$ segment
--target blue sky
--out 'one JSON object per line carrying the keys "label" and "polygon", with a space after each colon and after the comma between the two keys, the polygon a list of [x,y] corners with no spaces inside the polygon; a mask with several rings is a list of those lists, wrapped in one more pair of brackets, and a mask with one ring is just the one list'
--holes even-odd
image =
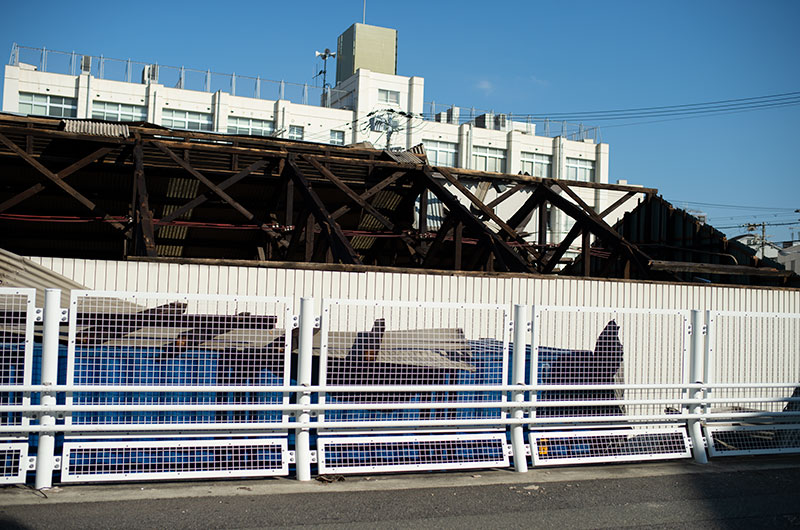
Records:
{"label": "blue sky", "polygon": [[[511,113],[539,115],[699,103],[800,91],[800,1],[789,0],[557,2],[533,1],[367,1],[366,23],[396,28],[399,33],[398,74],[425,77],[425,100]],[[311,84],[317,64],[313,51],[335,47],[338,34],[362,17],[362,0],[275,2],[140,1],[134,2],[17,2],[4,6],[0,27],[0,50],[9,55],[13,44],[105,56]],[[610,181],[620,179],[654,188],[677,206],[706,211],[715,227],[730,227],[750,222],[787,223],[800,218],[793,210],[800,208],[800,105],[763,110],[604,128],[620,123],[583,121],[588,126],[601,125],[601,139],[611,145]],[[800,221],[796,227],[771,225],[766,232],[778,241],[790,239],[790,230],[800,233]],[[723,228],[732,237],[744,229]]]}

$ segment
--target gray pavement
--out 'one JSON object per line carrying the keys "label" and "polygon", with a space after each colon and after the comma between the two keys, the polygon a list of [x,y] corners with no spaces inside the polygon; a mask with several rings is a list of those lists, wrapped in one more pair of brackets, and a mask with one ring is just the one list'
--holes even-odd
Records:
{"label": "gray pavement", "polygon": [[702,466],[687,462],[651,463],[535,469],[523,474],[505,470],[345,477],[344,481],[301,483],[292,479],[264,479],[243,481],[89,485],[69,485],[41,492],[19,487],[0,489],[0,528],[61,529],[128,528],[289,528],[294,527],[363,528],[598,528],[621,527],[658,528],[778,528],[800,526],[800,458],[763,458],[721,460]]}

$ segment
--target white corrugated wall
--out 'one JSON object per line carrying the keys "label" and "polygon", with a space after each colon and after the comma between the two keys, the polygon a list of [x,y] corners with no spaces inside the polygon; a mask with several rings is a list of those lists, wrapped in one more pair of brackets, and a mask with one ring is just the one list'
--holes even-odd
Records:
{"label": "white corrugated wall", "polygon": [[291,296],[299,303],[299,297],[314,297],[319,305],[321,298],[335,298],[476,303],[560,305],[608,307],[800,313],[800,290],[729,286],[697,285],[611,280],[588,280],[576,278],[542,277],[502,277],[413,273],[317,271],[297,269],[212,265],[32,257],[33,261],[91,289],[148,292],[214,294],[242,294],[268,296]]}

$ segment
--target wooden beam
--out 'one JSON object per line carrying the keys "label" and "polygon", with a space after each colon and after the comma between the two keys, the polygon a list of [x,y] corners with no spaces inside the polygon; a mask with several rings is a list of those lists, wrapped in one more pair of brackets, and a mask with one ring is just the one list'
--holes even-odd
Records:
{"label": "wooden beam", "polygon": [[[365,200],[375,195],[387,187],[396,182],[409,173],[405,170],[397,171],[360,195],[360,198]],[[331,214],[332,219],[337,219],[352,209],[351,205],[343,205]]]}
{"label": "wooden beam", "polygon": [[463,240],[463,228],[464,226],[462,222],[458,221],[455,226],[454,233],[454,243],[455,247],[454,260],[454,266],[457,270],[461,270],[462,266]]}
{"label": "wooden beam", "polygon": [[636,195],[636,192],[628,192],[600,213],[598,217],[604,218],[608,215],[614,211],[620,206]]}
{"label": "wooden beam", "polygon": [[141,141],[137,141],[133,150],[134,162],[134,178],[137,183],[137,192],[138,198],[137,202],[138,218],[137,220],[140,226],[141,234],[145,249],[145,254],[149,257],[153,257],[158,255],[155,247],[155,240],[153,216],[149,203],[149,198],[146,183],[143,160],[143,153]]}
{"label": "wooden beam", "polygon": [[573,240],[579,236],[582,230],[582,226],[578,221],[576,223],[552,254],[549,255],[546,262],[541,268],[540,272],[545,273],[543,274],[551,273],[560,260],[569,248]]}
{"label": "wooden beam", "polygon": [[734,265],[682,262],[659,260],[649,260],[649,267],[654,271],[685,272],[737,276],[755,276],[764,277],[787,278],[795,274],[791,271],[765,267],[761,268],[739,265]]}
{"label": "wooden beam", "polygon": [[431,168],[426,168],[422,171],[417,173],[421,179],[425,179],[425,183],[428,188],[450,211],[450,215],[454,215],[477,235],[486,234],[496,242],[500,252],[504,253],[504,259],[511,265],[509,269],[521,272],[534,272],[529,263],[515,250],[509,246],[507,242],[494,233],[485,223],[473,216],[465,206],[436,179]]}
{"label": "wooden beam", "polygon": [[516,193],[520,190],[524,188],[530,186],[526,183],[517,183],[516,185],[506,191],[486,205],[489,208],[493,208],[497,206]]}
{"label": "wooden beam", "polygon": [[292,155],[287,160],[286,168],[291,171],[291,176],[295,181],[298,189],[304,197],[307,206],[316,219],[328,241],[335,260],[342,263],[353,264],[362,264],[361,260],[342,232],[340,226],[330,215],[323,202],[313,190],[307,179],[295,162]]}
{"label": "wooden beam", "polygon": [[327,168],[323,166],[320,162],[312,157],[301,155],[305,160],[312,164],[317,171],[324,176],[351,199],[364,209],[389,230],[394,230],[394,224],[380,213],[373,206],[363,199]]}
{"label": "wooden beam", "polygon": [[585,277],[591,277],[591,258],[590,239],[591,233],[587,230],[582,230],[582,245],[581,249],[582,253],[583,275]]}
{"label": "wooden beam", "polygon": [[[208,195],[204,193],[185,204],[173,212],[158,221],[155,225],[160,225],[168,223],[176,219],[185,213],[199,206],[204,203],[209,199]],[[219,190],[224,190],[256,171],[268,164],[267,160],[260,160],[255,162],[246,168],[240,171],[235,175],[222,182],[217,186]]]}
{"label": "wooden beam", "polygon": [[625,259],[631,260],[645,277],[650,277],[647,264],[650,260],[649,256],[636,246],[627,241],[596,214],[592,215],[576,204],[568,200],[550,188],[554,183],[551,178],[549,183],[545,183],[541,187],[548,201],[563,212],[582,224],[603,241],[623,251]]}
{"label": "wooden beam", "polygon": [[[111,147],[102,147],[58,172],[53,175],[61,181],[79,170],[96,161],[113,150]],[[33,186],[0,204],[0,213],[1,213],[44,190],[45,185],[38,183]]]}
{"label": "wooden beam", "polygon": [[448,215],[442,223],[433,242],[429,247],[425,255],[422,265],[423,267],[428,268],[432,265],[433,258],[441,246],[456,222],[454,215]]}
{"label": "wooden beam", "polygon": [[[37,170],[57,186],[83,205],[88,209],[100,215],[106,220],[110,220],[113,218],[101,211],[97,205],[70,186],[40,163],[34,158],[21,149],[13,142],[4,135],[0,133],[0,142],[5,145]],[[111,221],[109,224],[120,230],[126,230],[126,227],[117,221]]]}
{"label": "wooden beam", "polygon": [[245,217],[247,219],[252,221],[256,216],[248,210],[229,195],[222,189],[194,168],[165,145],[158,141],[152,141],[151,143],[168,156],[177,164],[191,174],[205,185],[212,191]]}

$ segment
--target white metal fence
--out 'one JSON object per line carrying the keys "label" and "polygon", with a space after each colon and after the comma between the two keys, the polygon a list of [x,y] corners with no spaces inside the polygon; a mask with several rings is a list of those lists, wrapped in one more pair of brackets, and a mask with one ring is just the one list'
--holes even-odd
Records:
{"label": "white metal fence", "polygon": [[[800,315],[702,313],[695,311],[409,302],[325,299],[318,318],[311,299],[302,299],[298,317],[290,298],[91,291],[73,291],[68,308],[60,308],[60,292],[48,289],[44,310],[34,308],[34,290],[0,289],[2,328],[0,473],[4,482],[22,482],[35,466],[37,488],[52,485],[53,471],[60,469],[62,482],[288,475],[307,481],[314,466],[319,474],[504,467],[525,471],[528,466],[680,458],[799,451],[800,361]],[[33,324],[41,313],[45,320],[39,333]]]}

